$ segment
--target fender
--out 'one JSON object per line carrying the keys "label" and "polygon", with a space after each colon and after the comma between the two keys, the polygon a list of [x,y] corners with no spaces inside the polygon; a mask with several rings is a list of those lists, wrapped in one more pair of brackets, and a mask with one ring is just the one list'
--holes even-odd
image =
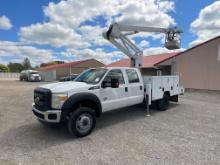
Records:
{"label": "fender", "polygon": [[102,108],[101,103],[99,99],[95,94],[87,92],[82,92],[84,93],[78,93],[74,94],[67,99],[63,105],[61,109],[62,113],[61,118],[62,121],[64,121],[69,112],[74,111],[74,110],[79,104],[81,102],[85,101],[85,103],[90,101],[94,103],[95,103],[96,109],[94,109],[97,117],[99,117],[100,116],[102,112]]}

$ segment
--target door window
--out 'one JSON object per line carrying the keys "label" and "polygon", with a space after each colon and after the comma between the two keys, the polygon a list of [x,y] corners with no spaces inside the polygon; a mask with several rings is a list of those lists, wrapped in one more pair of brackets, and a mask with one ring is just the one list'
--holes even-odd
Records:
{"label": "door window", "polygon": [[111,82],[112,77],[114,79],[118,79],[119,80],[119,84],[125,84],[124,78],[122,73],[121,70],[113,70],[109,71],[109,72],[106,76],[104,80],[106,82],[112,83]]}
{"label": "door window", "polygon": [[126,72],[128,79],[129,83],[139,83],[140,81],[137,73],[136,70],[132,69],[127,69]]}

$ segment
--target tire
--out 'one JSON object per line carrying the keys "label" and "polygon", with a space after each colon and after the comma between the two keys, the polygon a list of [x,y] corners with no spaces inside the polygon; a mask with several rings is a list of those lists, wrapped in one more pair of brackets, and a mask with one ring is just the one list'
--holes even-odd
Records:
{"label": "tire", "polygon": [[88,135],[92,132],[95,127],[96,123],[96,118],[94,110],[90,109],[92,108],[85,107],[81,107],[77,109],[71,114],[69,119],[67,123],[68,130],[71,135],[75,135],[77,137],[83,137]]}
{"label": "tire", "polygon": [[166,92],[161,100],[158,100],[157,104],[158,110],[163,111],[167,110],[169,108],[169,104],[170,98],[169,94],[166,94]]}

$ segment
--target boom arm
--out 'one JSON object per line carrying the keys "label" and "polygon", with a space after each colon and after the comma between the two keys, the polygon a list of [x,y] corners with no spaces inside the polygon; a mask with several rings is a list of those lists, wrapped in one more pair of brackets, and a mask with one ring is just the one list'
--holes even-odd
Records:
{"label": "boom arm", "polygon": [[165,47],[169,49],[176,49],[180,48],[180,37],[179,37],[182,32],[180,29],[174,28],[173,29],[169,28],[163,28],[145,27],[133,26],[119,25],[121,24],[114,23],[109,27],[108,31],[103,33],[103,37],[108,40],[115,46],[130,58],[131,58],[131,67],[133,67],[140,68],[142,65],[143,51],[138,48],[133,42],[128,39],[127,35],[130,35],[135,34],[139,32],[159,32],[164,33],[166,34]]}

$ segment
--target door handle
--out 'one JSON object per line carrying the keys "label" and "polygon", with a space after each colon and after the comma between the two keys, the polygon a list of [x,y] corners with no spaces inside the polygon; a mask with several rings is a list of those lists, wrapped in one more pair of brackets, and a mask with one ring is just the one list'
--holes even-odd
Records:
{"label": "door handle", "polygon": [[128,92],[128,87],[125,87],[125,92]]}
{"label": "door handle", "polygon": [[143,88],[141,84],[140,89],[141,91]]}

